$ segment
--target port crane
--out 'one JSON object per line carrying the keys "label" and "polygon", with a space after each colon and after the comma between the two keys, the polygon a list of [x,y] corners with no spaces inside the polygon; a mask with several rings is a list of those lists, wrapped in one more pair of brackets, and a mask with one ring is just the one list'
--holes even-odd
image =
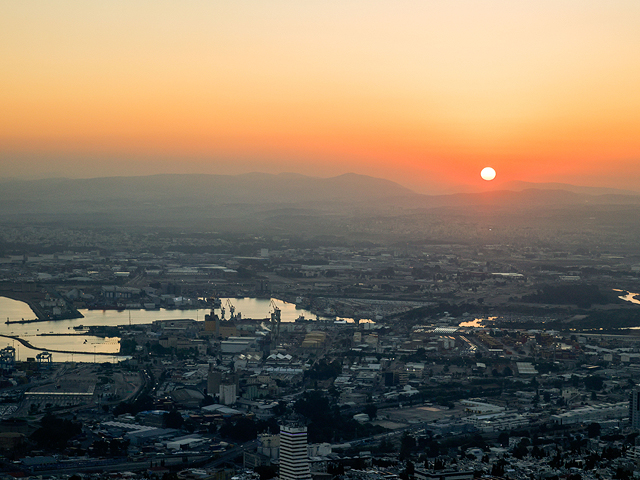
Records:
{"label": "port crane", "polygon": [[281,315],[281,310],[275,303],[271,298],[270,306],[273,310],[270,315],[271,337],[271,348],[275,348],[277,346],[277,342],[279,338],[280,333]]}
{"label": "port crane", "polygon": [[231,303],[229,298],[227,298],[226,303],[228,307],[229,311],[230,318],[228,319],[232,320],[236,317],[234,317],[235,310],[235,306]]}

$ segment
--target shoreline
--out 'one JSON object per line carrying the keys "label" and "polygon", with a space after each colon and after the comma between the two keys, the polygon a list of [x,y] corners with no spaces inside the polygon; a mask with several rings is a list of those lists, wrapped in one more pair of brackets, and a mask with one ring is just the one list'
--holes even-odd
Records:
{"label": "shoreline", "polygon": [[73,305],[69,306],[68,302],[65,302],[65,310],[66,314],[61,315],[57,318],[52,317],[38,302],[44,299],[39,291],[17,291],[4,288],[0,290],[0,296],[26,303],[34,314],[36,315],[36,319],[7,320],[5,323],[10,324],[20,324],[40,322],[66,320],[82,318],[83,316]]}
{"label": "shoreline", "polygon": [[72,351],[68,350],[48,349],[38,347],[34,346],[29,342],[17,336],[6,335],[4,334],[0,334],[0,337],[8,338],[20,342],[24,346],[30,349],[44,352],[57,353],[69,354],[78,355],[89,355],[114,356],[121,356],[120,352],[115,353],[101,352]]}

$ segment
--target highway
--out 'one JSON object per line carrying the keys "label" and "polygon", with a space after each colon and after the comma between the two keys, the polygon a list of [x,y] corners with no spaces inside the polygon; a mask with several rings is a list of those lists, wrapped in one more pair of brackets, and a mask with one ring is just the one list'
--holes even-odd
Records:
{"label": "highway", "polygon": [[177,454],[172,454],[148,456],[135,461],[128,459],[120,459],[104,460],[96,459],[72,461],[33,468],[33,473],[40,475],[69,474],[78,473],[109,472],[123,472],[128,471],[133,472],[145,470],[153,466],[162,466],[169,467],[178,465],[191,466],[195,464],[199,464],[211,458],[210,454],[181,452]]}
{"label": "highway", "polygon": [[257,445],[257,440],[253,440],[232,448],[219,455],[208,452],[182,452],[171,454],[148,455],[135,460],[128,458],[106,460],[94,459],[60,463],[53,465],[44,465],[39,468],[34,466],[33,471],[39,475],[45,475],[100,472],[104,471],[113,472],[121,472],[128,471],[133,472],[142,471],[155,466],[173,467],[177,466],[213,469],[234,461],[237,457],[242,456],[245,450],[253,450]]}

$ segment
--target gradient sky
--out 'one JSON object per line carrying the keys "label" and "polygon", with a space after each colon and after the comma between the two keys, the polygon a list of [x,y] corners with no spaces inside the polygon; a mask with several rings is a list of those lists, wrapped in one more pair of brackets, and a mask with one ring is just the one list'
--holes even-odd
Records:
{"label": "gradient sky", "polygon": [[283,1],[39,1],[20,0],[0,2],[0,177],[95,176],[164,173],[297,172],[320,177],[353,172],[388,178],[422,192],[443,191],[455,185],[481,185],[480,170],[488,164],[498,171],[497,181],[561,182],[640,189],[640,0],[547,0]]}

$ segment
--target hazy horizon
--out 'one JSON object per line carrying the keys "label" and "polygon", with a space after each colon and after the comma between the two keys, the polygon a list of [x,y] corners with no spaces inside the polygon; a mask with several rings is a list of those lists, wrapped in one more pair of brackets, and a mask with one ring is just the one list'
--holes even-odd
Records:
{"label": "hazy horizon", "polygon": [[422,185],[422,189],[390,178],[378,177],[370,174],[348,171],[332,175],[315,175],[291,171],[269,172],[254,170],[239,173],[201,172],[136,172],[128,174],[79,175],[74,171],[70,176],[67,171],[59,175],[51,174],[47,176],[38,174],[18,176],[0,176],[0,182],[52,180],[89,180],[94,179],[146,177],[161,175],[217,175],[235,177],[261,174],[279,176],[297,175],[314,179],[331,179],[344,176],[355,175],[390,181],[413,192],[424,195],[445,195],[463,193],[477,193],[504,190],[513,190],[517,191],[528,188],[559,189],[571,190],[572,186],[578,189],[593,189],[594,193],[604,192],[609,193],[634,194],[640,193],[640,188],[636,189],[602,185],[593,185],[563,182],[532,182],[521,180],[501,181],[497,178],[493,181],[480,183],[476,185],[434,185],[429,188]]}
{"label": "hazy horizon", "polygon": [[4,67],[0,85],[0,177],[91,177],[177,173],[241,174],[256,171],[271,173],[292,172],[324,178],[350,172],[388,179],[421,193],[439,193],[488,187],[478,174],[485,165],[495,167],[496,181],[559,182],[567,184],[640,190],[640,57],[640,3],[635,1],[597,2],[508,1],[394,2],[237,2],[170,4],[151,2],[77,2],[68,0],[34,7],[31,2],[4,2],[0,7],[0,58]]}

